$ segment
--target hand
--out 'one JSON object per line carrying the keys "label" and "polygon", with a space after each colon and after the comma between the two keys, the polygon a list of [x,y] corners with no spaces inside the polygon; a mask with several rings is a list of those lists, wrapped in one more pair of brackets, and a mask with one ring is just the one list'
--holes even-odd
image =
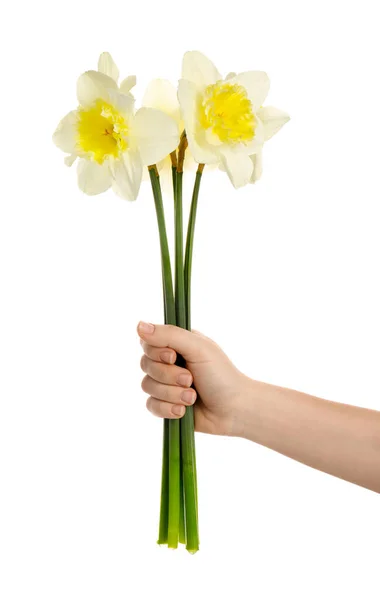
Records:
{"label": "hand", "polygon": [[[147,407],[154,415],[164,418],[174,419],[182,417],[187,406],[195,403],[195,429],[201,432],[222,435],[238,435],[239,427],[238,418],[240,400],[248,379],[238,370],[215,342],[198,332],[192,332],[170,325],[155,325],[139,322],[138,331],[144,351],[140,366],[146,375],[142,382],[142,389],[148,394]],[[186,368],[176,366],[177,352],[186,360]],[[191,388],[193,382],[195,389]]]}

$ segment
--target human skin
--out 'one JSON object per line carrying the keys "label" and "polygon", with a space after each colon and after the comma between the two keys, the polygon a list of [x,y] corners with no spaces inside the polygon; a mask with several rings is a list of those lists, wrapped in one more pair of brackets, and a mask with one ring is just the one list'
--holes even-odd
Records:
{"label": "human skin", "polygon": [[[142,390],[148,394],[147,407],[157,417],[173,419],[182,417],[188,405],[194,404],[195,430],[204,433],[244,438],[260,444],[314,468],[380,493],[380,412],[326,400],[292,390],[252,380],[238,370],[215,342],[198,332],[190,332],[171,325],[156,325],[140,322],[137,329],[144,352],[141,362],[141,368],[146,374],[142,382]],[[175,366],[177,353],[182,355],[186,361],[186,368]]]}

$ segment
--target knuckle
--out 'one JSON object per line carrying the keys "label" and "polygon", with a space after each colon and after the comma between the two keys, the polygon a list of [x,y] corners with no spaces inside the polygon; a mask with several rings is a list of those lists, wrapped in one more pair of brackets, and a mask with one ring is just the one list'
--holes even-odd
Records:
{"label": "knuckle", "polygon": [[174,387],[173,388],[172,397],[171,399],[174,404],[182,403],[182,395],[185,391],[189,389],[189,388],[177,386],[176,386]]}
{"label": "knuckle", "polygon": [[170,387],[166,385],[163,384],[161,388],[160,389],[160,398],[165,401],[171,400],[170,399]]}
{"label": "knuckle", "polygon": [[146,357],[152,357],[152,354],[154,357],[154,352],[155,348],[154,347],[149,345],[150,344],[145,344],[143,348],[144,349],[144,353],[148,356]]}
{"label": "knuckle", "polygon": [[172,334],[176,331],[176,326],[171,324],[165,326],[166,329],[170,336]]}
{"label": "knuckle", "polygon": [[146,360],[145,353],[141,358],[140,363],[140,368],[144,371],[142,372],[146,372]]}
{"label": "knuckle", "polygon": [[142,390],[147,393],[148,393],[149,376],[146,375],[143,379],[141,385]]}
{"label": "knuckle", "polygon": [[146,407],[149,412],[154,413],[153,407],[154,401],[152,397],[150,396],[149,396],[146,402]]}
{"label": "knuckle", "polygon": [[169,382],[170,378],[169,372],[169,368],[164,364],[158,364],[156,368],[156,372],[157,376],[161,381],[165,382]]}
{"label": "knuckle", "polygon": [[172,402],[173,400],[173,391],[174,387],[169,385],[163,384],[160,387],[160,398],[165,401],[168,402]]}
{"label": "knuckle", "polygon": [[159,382],[165,382],[167,378],[165,365],[157,363],[158,362],[151,362],[150,367],[147,371],[150,374],[153,379]]}

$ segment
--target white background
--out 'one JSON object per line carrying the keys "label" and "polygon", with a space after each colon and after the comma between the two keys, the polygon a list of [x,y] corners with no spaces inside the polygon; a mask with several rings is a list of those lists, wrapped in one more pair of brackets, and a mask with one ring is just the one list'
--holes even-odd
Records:
{"label": "white background", "polygon": [[[292,121],[265,147],[263,180],[236,193],[223,173],[205,173],[201,191],[194,259],[193,326],[217,340],[239,368],[252,377],[339,401],[380,409],[379,360],[380,320],[379,264],[380,258],[379,216],[379,38],[376,2],[325,1],[203,2],[42,2],[10,2],[2,11],[1,165],[2,179],[0,230],[1,260],[0,570],[1,600],[85,600],[230,598],[268,600],[379,599],[379,495],[315,471],[247,441],[197,435],[200,507],[201,550],[195,557],[156,546],[161,462],[162,424],[146,412],[139,365],[141,351],[135,329],[139,319],[162,322],[161,279],[155,216],[149,185],[144,183],[138,202],[131,204],[111,194],[87,198],[76,187],[75,170],[64,167],[62,153],[52,145],[51,135],[61,117],[76,106],[75,85],[78,74],[96,66],[99,52],[110,50],[124,75],[138,74],[137,99],[153,76],[178,80],[183,51],[197,48],[212,58],[222,72],[265,69],[273,82],[268,102],[291,113]],[[172,199],[165,199],[170,224]]]}

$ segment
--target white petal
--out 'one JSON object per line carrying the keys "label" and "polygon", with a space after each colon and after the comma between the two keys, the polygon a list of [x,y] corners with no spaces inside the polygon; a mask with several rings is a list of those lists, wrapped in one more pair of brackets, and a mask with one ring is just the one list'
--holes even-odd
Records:
{"label": "white petal", "polygon": [[194,133],[196,126],[198,110],[202,97],[194,83],[184,79],[179,80],[178,93],[178,98],[182,115],[185,125],[186,131]]}
{"label": "white petal", "polygon": [[137,198],[141,184],[143,167],[140,155],[137,150],[129,150],[123,154],[121,158],[112,162],[111,167],[112,179],[113,177],[112,187],[113,191],[119,196],[125,199],[133,201]]}
{"label": "white petal", "polygon": [[256,116],[255,127],[255,131],[253,140],[241,146],[244,152],[250,155],[256,153],[263,145],[265,140],[264,135],[264,127],[260,119]]}
{"label": "white petal", "polygon": [[269,91],[270,83],[268,75],[264,72],[260,71],[248,71],[237,75],[233,79],[229,79],[229,83],[238,83],[246,89],[250,100],[251,100],[254,112],[261,107],[265,100]]}
{"label": "white petal", "polygon": [[79,104],[83,107],[87,107],[100,98],[108,101],[109,98],[107,90],[109,89],[117,90],[117,83],[110,77],[97,71],[87,71],[78,78],[77,87],[77,96]]}
{"label": "white petal", "polygon": [[260,149],[260,151],[250,157],[252,161],[253,165],[253,172],[251,178],[250,183],[254,183],[261,178],[263,169],[262,162],[262,152]]}
{"label": "white petal", "polygon": [[64,158],[64,162],[66,166],[70,167],[74,164],[75,160],[79,157],[75,154],[70,154]]}
{"label": "white petal", "polygon": [[114,61],[110,53],[104,52],[99,56],[98,65],[98,71],[112,78],[117,83],[119,76],[119,70]]}
{"label": "white petal", "polygon": [[127,77],[121,82],[120,87],[120,91],[124,94],[128,94],[132,88],[136,85],[136,76],[132,75],[134,76],[129,76]]}
{"label": "white petal", "polygon": [[75,151],[76,143],[76,135],[77,115],[77,111],[70,111],[60,122],[56,130],[53,135],[53,141],[59,148],[65,152],[69,153],[73,153]]}
{"label": "white petal", "polygon": [[199,105],[201,101],[201,96],[195,84],[182,78],[179,82],[178,97],[184,121],[190,151],[196,162],[204,164],[210,164],[217,163],[219,159],[215,149],[207,142],[206,138],[205,131],[201,129],[198,119],[198,115]]}
{"label": "white petal", "polygon": [[114,107],[124,116],[127,117],[132,116],[134,110],[134,106],[135,100],[130,94],[126,95],[122,93],[118,90],[108,90],[109,103]]}
{"label": "white petal", "polygon": [[205,142],[199,143],[198,139],[193,136],[189,135],[187,137],[188,141],[189,149],[196,162],[200,164],[215,164],[219,162],[219,157],[215,146],[215,150],[209,147]]}
{"label": "white petal", "polygon": [[[172,195],[173,191],[172,166],[171,162],[170,157],[168,157],[161,161],[156,165],[159,172],[160,179],[160,183],[162,192],[168,195]],[[150,178],[148,172],[148,178]]]}
{"label": "white petal", "polygon": [[261,108],[256,112],[261,121],[263,125],[264,129],[264,137],[265,141],[269,140],[273,135],[279,131],[284,124],[290,120],[289,115],[283,111],[274,107],[268,106]]}
{"label": "white petal", "polygon": [[227,173],[234,187],[237,188],[241,187],[249,183],[253,172],[253,164],[251,158],[247,155],[240,152],[236,152],[231,148],[226,145],[220,151],[223,166]]}
{"label": "white petal", "polygon": [[79,188],[85,193],[89,195],[96,195],[104,192],[110,188],[111,184],[111,177],[108,164],[106,163],[101,165],[92,160],[80,159],[78,163],[77,171]]}
{"label": "white petal", "polygon": [[158,109],[169,115],[179,124],[180,119],[180,111],[176,88],[175,88],[170,81],[163,79],[155,79],[149,83],[144,95],[142,102],[142,106]]}
{"label": "white petal", "polygon": [[222,78],[215,66],[205,55],[197,51],[189,51],[191,52],[186,52],[183,58],[182,69],[182,78],[192,82],[196,84],[198,88],[204,88],[209,85],[215,83]]}
{"label": "white petal", "polygon": [[174,120],[163,112],[150,108],[142,107],[136,114],[133,122],[131,135],[138,146],[141,156],[144,165],[151,165],[156,163],[164,158],[178,146],[179,140],[178,126]]}
{"label": "white petal", "polygon": [[205,132],[205,139],[210,146],[222,146],[224,142],[221,141],[218,135],[213,132],[212,128],[208,128]]}

